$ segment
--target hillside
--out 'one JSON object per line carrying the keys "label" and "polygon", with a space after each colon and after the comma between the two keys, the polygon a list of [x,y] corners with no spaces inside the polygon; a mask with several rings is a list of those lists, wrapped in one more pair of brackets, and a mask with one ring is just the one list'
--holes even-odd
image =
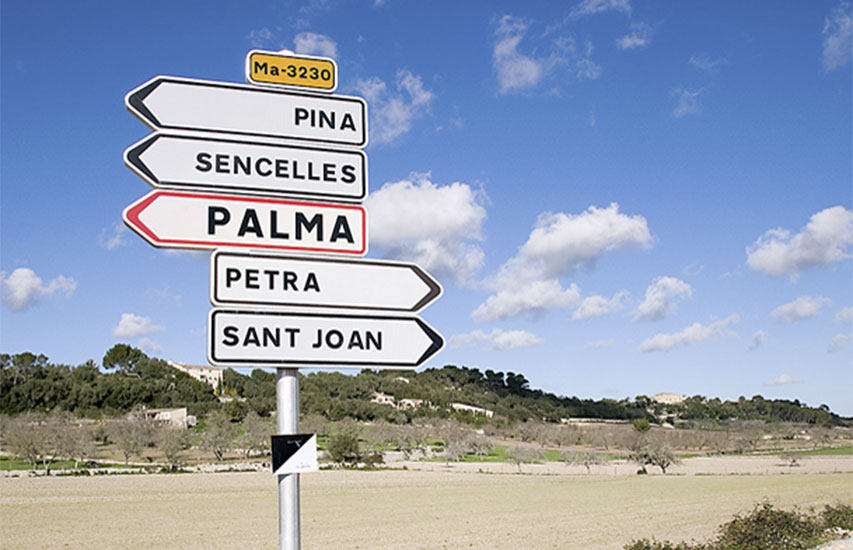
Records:
{"label": "hillside", "polygon": [[[500,424],[531,420],[556,423],[569,418],[624,420],[646,418],[652,422],[691,423],[701,421],[751,420],[797,422],[827,426],[852,425],[851,421],[833,413],[824,405],[814,408],[798,401],[772,400],[757,396],[728,401],[696,395],[676,404],[655,403],[645,395],[619,401],[559,396],[531,387],[524,375],[448,365],[441,368],[413,372],[364,370],[354,375],[319,370],[300,375],[300,410],[303,415],[319,415],[335,422],[348,417],[362,421],[384,420],[400,424],[419,417],[455,418],[464,422],[481,424],[489,421]],[[221,393],[234,399],[224,405],[211,387],[130,346],[119,344],[108,350],[99,366],[93,360],[75,367],[52,363],[46,356],[29,353],[0,355],[0,413],[13,415],[29,411],[67,410],[81,416],[112,416],[140,407],[187,407],[191,414],[201,415],[222,407],[238,420],[250,409],[265,417],[275,409],[275,374],[257,369],[248,374],[225,368]]]}

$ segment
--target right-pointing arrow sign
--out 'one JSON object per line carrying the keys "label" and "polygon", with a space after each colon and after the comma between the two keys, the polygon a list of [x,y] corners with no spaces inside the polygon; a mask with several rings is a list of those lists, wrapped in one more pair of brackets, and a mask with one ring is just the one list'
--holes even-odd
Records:
{"label": "right-pointing arrow sign", "polygon": [[213,365],[254,366],[326,366],[360,368],[365,367],[414,369],[437,353],[444,345],[442,337],[418,317],[367,316],[363,315],[334,315],[265,311],[237,311],[213,309],[209,317],[209,360]]}
{"label": "right-pointing arrow sign", "polygon": [[312,259],[301,257],[273,256],[217,251],[211,257],[211,302],[215,305],[244,305],[365,309],[416,312],[421,310],[438,298],[442,292],[440,284],[415,264],[367,260]]}

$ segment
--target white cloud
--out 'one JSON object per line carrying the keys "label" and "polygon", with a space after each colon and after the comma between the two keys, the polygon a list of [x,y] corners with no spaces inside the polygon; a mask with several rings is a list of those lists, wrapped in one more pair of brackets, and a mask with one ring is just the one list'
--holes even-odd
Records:
{"label": "white cloud", "polygon": [[827,265],[851,257],[847,250],[853,243],[853,212],[841,206],[835,206],[821,211],[811,216],[809,223],[797,234],[792,237],[789,231],[781,228],[769,230],[747,249],[747,263],[751,269],[773,276],[789,275],[795,280],[801,272],[814,267]]}
{"label": "white cloud", "polygon": [[765,342],[767,338],[767,333],[762,330],[757,330],[752,336],[751,343],[749,349],[751,350],[755,350],[761,347]]}
{"label": "white cloud", "polygon": [[384,249],[387,256],[416,262],[437,275],[453,274],[458,282],[463,283],[482,265],[484,258],[483,250],[474,242],[482,239],[482,225],[486,217],[486,211],[483,205],[486,199],[485,194],[462,183],[440,186],[430,182],[430,174],[411,174],[410,179],[385,184],[378,190],[370,194],[364,204],[370,212],[368,219],[371,245]]}
{"label": "white cloud", "polygon": [[453,336],[450,340],[450,346],[454,348],[471,347],[483,344],[488,344],[490,349],[498,351],[532,346],[542,344],[543,340],[534,334],[521,330],[506,331],[499,329],[494,329],[488,333],[481,330],[476,330],[470,333],[462,334]]}
{"label": "white cloud", "polygon": [[838,334],[833,337],[829,344],[827,349],[828,353],[834,353],[839,351],[847,347],[853,339],[853,333],[848,333],[846,334]]}
{"label": "white cloud", "polygon": [[428,111],[435,96],[432,92],[424,88],[421,78],[405,70],[399,70],[396,76],[397,94],[389,92],[386,83],[377,77],[358,81],[355,88],[370,104],[370,142],[380,144],[388,144],[410,131],[413,121],[421,117]]}
{"label": "white cloud", "polygon": [[35,304],[41,297],[53,295],[58,292],[63,293],[69,298],[76,289],[77,283],[73,278],[59,275],[44,286],[41,278],[30,268],[16,268],[7,278],[5,272],[0,272],[0,285],[2,285],[2,302],[9,309],[13,311],[21,311]]}
{"label": "white cloud", "polygon": [[616,41],[617,45],[622,49],[631,49],[646,46],[651,42],[651,38],[654,30],[651,26],[642,22],[631,24],[631,31],[627,34]]}
{"label": "white cloud", "polygon": [[725,63],[726,59],[715,59],[705,56],[692,55],[689,59],[688,63],[701,70],[709,72],[715,72],[719,66]]}
{"label": "white cloud", "polygon": [[262,48],[271,41],[272,37],[272,32],[268,27],[263,27],[263,28],[255,30],[250,31],[248,38],[252,46],[256,48]]}
{"label": "white cloud", "polygon": [[834,317],[834,322],[849,323],[853,322],[853,307],[845,307],[838,311]]}
{"label": "white cloud", "polygon": [[675,300],[679,298],[688,298],[692,296],[692,289],[689,284],[675,277],[662,276],[656,278],[646,290],[644,301],[636,308],[634,320],[658,320],[663,319],[673,313],[677,307]]}
{"label": "white cloud", "polygon": [[697,323],[690,326],[677,333],[660,333],[642,343],[640,347],[641,352],[666,351],[678,347],[686,346],[694,343],[722,337],[736,336],[735,332],[728,330],[729,326],[739,322],[740,318],[736,313],[727,318],[714,322],[707,326]]}
{"label": "white cloud", "polygon": [[583,52],[577,56],[575,61],[576,75],[578,79],[586,78],[591,80],[595,80],[600,76],[601,70],[600,66],[592,61],[593,46],[591,42],[587,41]]}
{"label": "white cloud", "polygon": [[111,228],[104,228],[101,232],[98,239],[99,245],[107,250],[112,250],[118,247],[128,244],[129,240],[128,241],[129,232],[126,226],[122,223],[116,221]]}
{"label": "white cloud", "polygon": [[337,59],[337,45],[329,36],[311,32],[301,32],[294,37],[294,45],[296,53],[314,55],[319,55]]}
{"label": "white cloud", "polygon": [[518,46],[528,29],[528,23],[521,19],[506,15],[500,19],[495,33],[497,38],[493,51],[493,65],[496,70],[501,93],[535,87],[544,75],[548,59],[536,59],[518,52]]}
{"label": "white cloud", "polygon": [[851,62],[851,49],[853,49],[853,18],[851,18],[851,3],[843,0],[833,11],[830,17],[826,17],[823,32],[823,54],[822,58],[824,69],[830,71],[841,67]]}
{"label": "white cloud", "polygon": [[800,379],[792,377],[787,374],[782,374],[777,378],[771,381],[764,383],[765,386],[775,386],[795,384],[804,382]]}
{"label": "white cloud", "polygon": [[682,88],[678,88],[672,92],[672,95],[678,98],[678,105],[672,110],[672,116],[676,118],[680,118],[687,115],[699,113],[700,109],[698,98],[702,91],[701,89],[694,92]]}
{"label": "white cloud", "polygon": [[150,355],[154,355],[162,353],[162,347],[156,342],[148,338],[144,337],[139,339],[138,344],[139,348],[147,354]]}
{"label": "white cloud", "polygon": [[629,0],[583,0],[571,9],[570,16],[575,17],[585,16],[612,10],[630,14],[631,8]]}
{"label": "white cloud", "polygon": [[824,306],[830,303],[829,298],[821,297],[802,296],[793,301],[782,305],[774,309],[770,314],[776,320],[783,323],[791,323],[816,316]]}
{"label": "white cloud", "polygon": [[504,273],[518,269],[531,270],[546,277],[573,272],[582,265],[594,265],[598,258],[606,252],[629,246],[650,247],[652,240],[646,219],[640,215],[630,216],[619,212],[619,204],[613,203],[606,208],[591,206],[580,214],[550,213],[541,214],[526,243],[520,248],[519,253],[501,268]]}
{"label": "white cloud", "polygon": [[591,350],[607,349],[612,348],[614,344],[613,340],[601,340],[599,341],[592,341],[585,344],[584,349]]}
{"label": "white cloud", "polygon": [[575,307],[580,299],[580,292],[578,287],[573,284],[569,288],[564,290],[556,279],[527,282],[514,288],[509,288],[500,290],[489,298],[472,312],[471,317],[478,321],[496,320],[528,313],[538,314],[551,309],[571,309]]}
{"label": "white cloud", "polygon": [[576,307],[580,300],[579,289],[574,285],[564,290],[557,278],[573,272],[583,265],[593,266],[599,257],[606,252],[629,246],[649,247],[652,240],[645,218],[641,216],[630,216],[620,213],[618,204],[613,203],[607,208],[590,207],[580,214],[550,213],[541,214],[527,241],[513,258],[504,263],[499,272],[485,282],[485,286],[496,292],[471,315],[477,319],[494,319],[517,315],[530,311],[537,312],[555,308],[568,309]]}
{"label": "white cloud", "polygon": [[112,333],[115,337],[124,338],[136,338],[158,332],[163,331],[164,327],[153,324],[150,318],[144,317],[129,313],[123,313],[117,326],[113,329]]}
{"label": "white cloud", "polygon": [[618,291],[611,299],[601,296],[595,295],[585,298],[581,304],[573,314],[571,318],[572,321],[584,320],[592,317],[601,316],[618,311],[624,307],[624,300],[629,294],[626,290]]}

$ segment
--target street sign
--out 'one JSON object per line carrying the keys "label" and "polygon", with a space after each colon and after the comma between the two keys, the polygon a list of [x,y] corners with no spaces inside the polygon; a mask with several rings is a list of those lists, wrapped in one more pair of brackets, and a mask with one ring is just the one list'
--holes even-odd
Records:
{"label": "street sign", "polygon": [[362,151],[344,151],[306,146],[282,145],[215,138],[154,133],[125,150],[125,164],[152,186],[257,193],[297,195],[323,199],[364,200],[367,189],[367,157]]}
{"label": "street sign", "polygon": [[211,303],[221,306],[269,306],[366,309],[413,312],[420,311],[439,297],[442,292],[441,286],[417,265],[408,263],[396,263],[372,260],[348,260],[259,255],[217,251],[211,256]]}
{"label": "street sign", "polygon": [[122,216],[127,225],[154,246],[172,248],[205,249],[227,247],[333,253],[361,256],[367,252],[366,212],[362,206],[327,203],[320,203],[228,195],[191,193],[157,190],[151,192],[126,208]]}
{"label": "street sign", "polygon": [[158,76],[128,93],[125,100],[128,110],[153,129],[169,129],[205,132],[225,132],[239,135],[289,139],[364,147],[367,143],[366,104],[362,98],[336,95],[322,96],[310,95],[246,85],[163,76]]}
{"label": "street sign", "polygon": [[273,435],[271,440],[272,468],[274,474],[281,475],[315,471],[319,470],[317,458],[317,447],[316,434],[288,434],[286,435]]}
{"label": "street sign", "polygon": [[208,326],[208,357],[211,364],[227,366],[333,366],[343,368],[416,368],[440,350],[444,343],[442,337],[418,317],[406,317],[301,313],[269,311],[242,311],[214,309],[210,312]]}
{"label": "street sign", "polygon": [[248,54],[246,60],[246,80],[250,83],[265,85],[277,85],[286,87],[303,88],[319,91],[331,92],[337,87],[337,65],[333,59],[322,57],[288,53],[251,50]]}

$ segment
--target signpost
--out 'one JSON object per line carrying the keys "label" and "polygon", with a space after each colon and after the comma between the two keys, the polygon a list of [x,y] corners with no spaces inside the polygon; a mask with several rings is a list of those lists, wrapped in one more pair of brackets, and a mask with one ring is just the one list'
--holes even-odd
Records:
{"label": "signpost", "polygon": [[126,104],[131,112],[152,129],[170,129],[203,132],[223,132],[247,136],[288,139],[362,147],[367,143],[366,103],[361,98],[345,96],[321,96],[280,91],[274,89],[218,82],[162,76],[157,76],[126,95]]}
{"label": "signpost", "polygon": [[215,365],[238,365],[290,366],[295,365],[358,368],[379,367],[393,369],[414,369],[443,348],[443,338],[418,317],[409,317],[299,313],[279,311],[254,311],[213,309],[209,317],[209,361]]}
{"label": "signpost", "polygon": [[228,139],[154,133],[125,150],[125,164],[154,187],[301,196],[312,198],[352,201],[362,201],[367,193],[367,161],[364,152]]}
{"label": "signpost", "polygon": [[[316,470],[316,437],[298,434],[298,367],[414,369],[435,355],[444,345],[443,337],[418,317],[398,315],[419,312],[442,294],[441,285],[415,264],[360,259],[368,249],[366,210],[359,204],[367,195],[367,161],[361,149],[368,143],[366,103],[360,98],[328,94],[337,87],[337,64],[329,58],[252,50],[246,57],[246,85],[163,76],[153,78],[125,95],[126,108],[156,132],[125,150],[125,164],[155,189],[124,209],[123,221],[151,245],[168,248],[211,249],[210,299],[215,308],[208,314],[208,360],[213,364],[242,367],[276,367],[277,432],[272,444],[279,499],[279,549],[300,550],[299,472]],[[269,255],[271,251],[287,251],[291,256]]]}
{"label": "signpost", "polygon": [[125,209],[123,217],[126,224],[151,244],[160,247],[196,249],[213,249],[224,246],[259,249],[296,250],[312,252],[338,253],[356,256],[364,255],[367,249],[366,212],[362,206],[307,202],[229,195],[186,193],[170,191],[152,191]]}
{"label": "signpost", "polygon": [[353,260],[326,258],[313,259],[293,256],[274,256],[218,251],[211,256],[211,302],[218,306],[268,306],[351,309],[414,312],[420,311],[439,297],[442,291],[441,286],[417,265],[373,260]]}

